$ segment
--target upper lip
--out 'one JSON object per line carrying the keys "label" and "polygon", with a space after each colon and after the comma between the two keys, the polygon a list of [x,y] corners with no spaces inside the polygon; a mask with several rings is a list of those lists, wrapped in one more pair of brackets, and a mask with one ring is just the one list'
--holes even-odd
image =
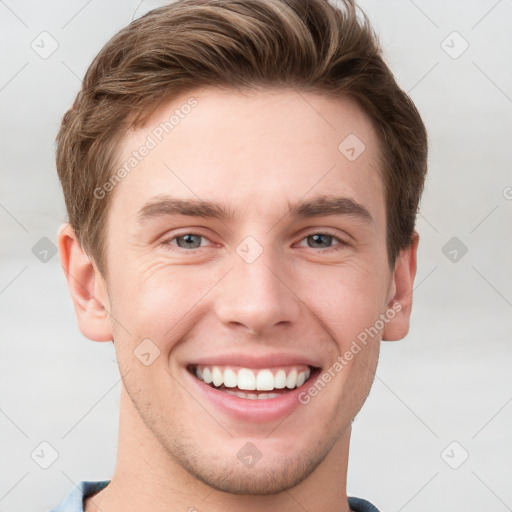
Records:
{"label": "upper lip", "polygon": [[188,366],[206,365],[207,366],[237,366],[247,368],[264,368],[279,367],[297,365],[305,365],[316,368],[320,367],[319,362],[309,357],[295,354],[276,353],[257,356],[245,353],[231,353],[212,356],[206,357],[202,357],[190,362]]}

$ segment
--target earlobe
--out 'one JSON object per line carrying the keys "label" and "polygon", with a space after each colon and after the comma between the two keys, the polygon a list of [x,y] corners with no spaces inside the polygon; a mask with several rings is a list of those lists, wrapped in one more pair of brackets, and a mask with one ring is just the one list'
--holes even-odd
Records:
{"label": "earlobe", "polygon": [[58,245],[60,261],[65,274],[80,329],[83,335],[94,341],[112,341],[113,337],[108,310],[109,306],[105,283],[100,273],[85,252],[77,238],[73,228],[70,224],[64,224],[58,231]]}
{"label": "earlobe", "polygon": [[393,311],[393,315],[389,315],[390,319],[384,328],[383,333],[382,340],[387,341],[394,341],[402,339],[406,336],[409,330],[409,323],[412,306],[412,297],[414,281],[417,265],[417,249],[419,241],[419,236],[417,232],[413,232],[411,244],[400,252],[396,262],[389,294],[388,311]]}

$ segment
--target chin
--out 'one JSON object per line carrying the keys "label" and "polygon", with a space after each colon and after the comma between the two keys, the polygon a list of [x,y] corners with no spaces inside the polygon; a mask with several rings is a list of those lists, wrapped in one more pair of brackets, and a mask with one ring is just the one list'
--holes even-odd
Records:
{"label": "chin", "polygon": [[322,460],[314,461],[298,457],[293,462],[288,458],[280,461],[273,465],[265,464],[261,461],[253,467],[241,469],[236,463],[232,468],[217,469],[213,467],[203,468],[188,468],[194,477],[210,487],[222,492],[240,495],[274,495],[282,493],[298,485],[310,475],[316,468]]}

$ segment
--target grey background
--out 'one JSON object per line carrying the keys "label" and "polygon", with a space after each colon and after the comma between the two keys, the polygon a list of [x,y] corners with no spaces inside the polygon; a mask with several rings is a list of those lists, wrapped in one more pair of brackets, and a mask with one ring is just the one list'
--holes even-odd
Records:
{"label": "grey background", "polygon": [[[363,410],[355,420],[348,483],[349,494],[368,498],[385,511],[443,510],[448,511],[512,510],[512,439],[511,337],[512,277],[510,261],[512,192],[511,160],[512,46],[510,39],[512,4],[510,0],[435,1],[419,0],[365,0],[360,3],[371,18],[384,46],[387,61],[422,113],[430,135],[430,172],[418,222],[421,239],[411,332],[403,342],[383,343],[377,379]],[[112,344],[87,341],[79,332],[58,257],[48,254],[43,262],[31,250],[44,236],[55,243],[58,226],[65,220],[65,211],[54,165],[54,140],[61,117],[74,99],[87,66],[107,40],[134,17],[156,6],[158,2],[81,0],[22,1],[0,0],[0,60],[1,164],[0,221],[1,230],[0,307],[1,323],[0,368],[0,512],[45,511],[58,504],[77,481],[109,479],[115,464],[120,381]],[[59,46],[52,55],[42,58],[30,45],[42,52],[51,50],[52,40],[40,32],[47,31]],[[39,443],[48,442],[59,456],[52,464],[52,449]],[[46,247],[36,246],[36,254]]]}

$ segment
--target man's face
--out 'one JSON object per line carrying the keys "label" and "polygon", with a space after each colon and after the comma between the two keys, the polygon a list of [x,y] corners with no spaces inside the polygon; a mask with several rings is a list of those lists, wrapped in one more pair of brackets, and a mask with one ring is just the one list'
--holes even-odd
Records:
{"label": "man's face", "polygon": [[[121,165],[152,138],[157,144],[115,188],[107,222],[105,306],[112,316],[111,328],[124,385],[142,426],[155,437],[166,456],[208,485],[228,492],[266,495],[287,489],[305,479],[348,435],[350,424],[368,395],[377,362],[382,324],[375,321],[391,307],[395,286],[387,258],[385,202],[377,137],[369,120],[354,103],[291,90],[253,92],[246,94],[208,89],[187,94],[159,109],[145,126],[129,133],[122,144]],[[203,208],[201,216],[176,212],[171,201],[214,202],[233,216],[219,219]],[[166,134],[156,129],[193,96],[198,105],[179,111],[188,113]],[[376,325],[380,329],[348,361],[343,357],[362,333]],[[302,207],[302,216],[288,210],[321,198],[340,199],[331,210]],[[332,377],[313,397],[306,392],[329,369]],[[197,368],[206,381],[211,372],[220,389],[197,378]],[[303,384],[293,379],[295,371],[310,379]],[[245,389],[236,397],[234,383]],[[264,390],[247,390],[256,384]]]}

